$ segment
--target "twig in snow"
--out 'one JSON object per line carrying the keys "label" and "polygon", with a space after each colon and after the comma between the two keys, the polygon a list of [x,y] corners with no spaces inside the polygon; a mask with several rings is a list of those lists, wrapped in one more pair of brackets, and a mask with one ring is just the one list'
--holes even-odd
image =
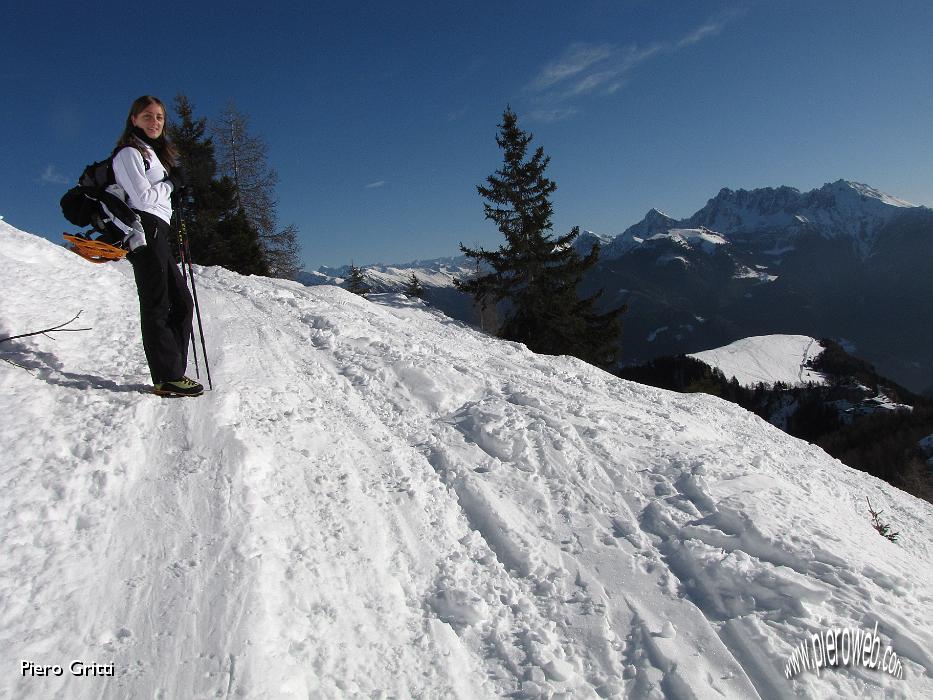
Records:
{"label": "twig in snow", "polygon": [[[73,318],[68,321],[46,329],[12,336],[3,338],[0,338],[0,343],[20,338],[36,335],[43,335],[48,338],[54,340],[52,336],[47,334],[54,332],[74,332],[91,330],[91,328],[65,328],[79,318],[83,310],[80,310]],[[29,369],[13,361],[6,358],[0,358],[6,362],[14,366],[25,370],[31,373]]]}
{"label": "twig in snow", "polygon": [[883,511],[875,511],[872,507],[869,499],[867,498],[869,512],[872,517],[872,526],[883,536],[893,542],[896,542],[900,532],[892,532],[890,526],[890,525],[884,523],[880,520],[880,516]]}

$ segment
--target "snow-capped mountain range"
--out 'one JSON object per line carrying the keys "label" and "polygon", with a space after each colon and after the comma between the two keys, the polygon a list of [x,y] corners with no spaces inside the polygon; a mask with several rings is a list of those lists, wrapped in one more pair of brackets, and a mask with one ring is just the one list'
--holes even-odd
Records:
{"label": "snow-capped mountain range", "polygon": [[[623,319],[622,355],[626,362],[642,362],[664,354],[694,352],[725,345],[745,337],[778,334],[832,338],[849,345],[856,354],[875,364],[879,371],[917,392],[933,387],[933,306],[925,301],[933,296],[933,211],[856,182],[840,180],[805,193],[790,187],[721,191],[693,216],[677,220],[653,208],[643,219],[613,238],[583,230],[575,246],[586,254],[596,241],[601,245],[600,262],[585,281],[588,293],[602,288],[605,305],[629,304],[629,311]],[[423,281],[429,302],[459,320],[475,321],[472,303],[452,287],[455,278],[476,272],[468,259],[456,258],[366,269],[376,291],[401,291],[413,271]],[[341,283],[341,270],[325,270],[303,278],[306,283]]]}
{"label": "snow-capped mountain range", "polygon": [[[933,507],[788,436],[741,408],[709,396],[677,394],[618,379],[572,358],[537,356],[521,345],[497,340],[396,293],[364,299],[340,289],[195,267],[215,390],[197,399],[164,400],[149,394],[133,274],[127,260],[94,266],[53,243],[0,222],[0,339],[57,324],[83,306],[79,332],[18,337],[0,345],[0,375],[0,514],[0,654],[7,665],[0,682],[3,698],[388,698],[820,698],[933,696]],[[834,629],[876,631],[881,653],[889,647],[901,662],[902,677],[857,664],[821,670],[790,666],[801,646]],[[873,529],[866,498],[902,536],[894,544]],[[96,677],[74,677],[75,663],[103,668]]]}
{"label": "snow-capped mountain range", "polygon": [[860,183],[839,180],[805,193],[791,187],[765,188],[748,191],[724,188],[701,209],[686,219],[676,220],[655,209],[650,210],[643,220],[627,229],[607,246],[603,258],[607,260],[618,257],[655,236],[676,229],[706,229],[729,238],[760,237],[771,242],[775,233],[791,237],[805,231],[817,231],[826,236],[847,236],[854,240],[860,253],[867,256],[871,251],[876,237],[881,228],[906,209],[915,208],[915,205]]}
{"label": "snow-capped mountain range", "polygon": [[[574,245],[583,255],[597,242],[601,247],[601,261],[610,261],[643,246],[650,246],[669,241],[686,248],[696,248],[711,253],[718,247],[740,242],[775,257],[792,250],[795,239],[804,233],[818,233],[826,238],[845,236],[852,240],[861,255],[870,255],[880,230],[907,209],[926,209],[861,183],[839,180],[808,192],[785,186],[750,190],[724,188],[701,209],[686,219],[677,220],[654,208],[640,221],[616,236],[607,236],[583,229]],[[397,289],[414,273],[431,287],[452,287],[454,279],[476,271],[469,258],[459,256],[388,265],[371,265],[364,268],[376,288],[382,291]],[[349,267],[333,268],[322,267],[315,273],[304,273],[300,280],[306,284],[340,283]],[[775,240],[783,240],[784,246],[774,247]]]}

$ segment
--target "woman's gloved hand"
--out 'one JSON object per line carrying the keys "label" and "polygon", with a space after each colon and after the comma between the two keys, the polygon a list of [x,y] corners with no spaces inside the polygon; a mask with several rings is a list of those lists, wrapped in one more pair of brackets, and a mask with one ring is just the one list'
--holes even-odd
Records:
{"label": "woman's gloved hand", "polygon": [[172,183],[174,192],[176,193],[180,193],[189,187],[189,183],[187,174],[182,165],[175,165],[167,176],[167,179]]}
{"label": "woman's gloved hand", "polygon": [[137,218],[132,227],[131,232],[127,234],[123,241],[129,248],[131,252],[147,245],[146,240],[146,235],[142,225],[141,221]]}

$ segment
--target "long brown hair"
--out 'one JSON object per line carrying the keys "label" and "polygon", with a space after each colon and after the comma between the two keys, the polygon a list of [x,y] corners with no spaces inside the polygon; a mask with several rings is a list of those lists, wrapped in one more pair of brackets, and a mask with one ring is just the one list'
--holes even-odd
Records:
{"label": "long brown hair", "polygon": [[165,118],[163,131],[158,144],[152,146],[159,160],[166,170],[170,171],[175,164],[178,155],[177,151],[168,138],[166,131],[168,126],[167,119],[167,111],[163,102],[154,96],[145,95],[136,99],[132,104],[127,117],[124,131],[118,140],[116,150],[126,147],[133,147],[139,150],[145,161],[146,154],[140,143],[139,139],[134,132],[135,127],[132,120],[154,103],[160,107]]}

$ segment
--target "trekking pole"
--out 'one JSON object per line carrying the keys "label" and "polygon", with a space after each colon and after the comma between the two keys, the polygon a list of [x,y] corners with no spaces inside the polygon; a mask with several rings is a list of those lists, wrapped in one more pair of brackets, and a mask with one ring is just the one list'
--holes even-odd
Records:
{"label": "trekking pole", "polygon": [[196,289],[194,274],[191,262],[190,249],[185,223],[185,219],[182,206],[180,210],[179,222],[180,233],[184,250],[184,258],[187,263],[188,271],[190,275],[191,289],[195,308],[206,371],[209,387],[212,391],[212,384],[207,353],[206,348],[200,311]]}
{"label": "trekking pole", "polygon": [[[186,264],[186,257],[181,230],[181,225],[180,223],[178,235],[178,246],[183,276],[186,286],[188,285],[188,274]],[[190,336],[190,341],[195,363],[196,377],[200,379],[199,364],[196,341],[192,327],[192,332]],[[183,221],[179,213],[179,222]]]}

